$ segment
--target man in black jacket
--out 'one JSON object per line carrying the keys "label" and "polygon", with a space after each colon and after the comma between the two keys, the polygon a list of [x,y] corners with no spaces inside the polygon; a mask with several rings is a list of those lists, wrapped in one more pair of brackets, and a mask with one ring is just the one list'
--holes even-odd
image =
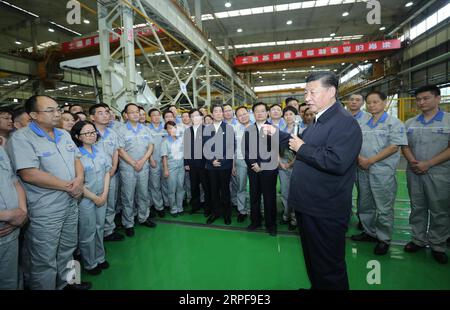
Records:
{"label": "man in black jacket", "polygon": [[276,219],[276,186],[278,171],[278,144],[276,144],[272,151],[272,137],[263,134],[262,128],[264,124],[270,124],[267,120],[268,112],[268,108],[266,104],[261,101],[253,105],[252,109],[255,116],[255,123],[247,128],[245,132],[243,142],[244,146],[244,156],[247,166],[250,188],[250,203],[251,207],[250,214],[251,223],[246,229],[252,231],[261,226],[261,196],[263,197],[264,205],[264,213],[266,230],[271,236],[276,236],[277,232]]}
{"label": "man in black jacket", "polygon": [[[352,201],[352,190],[356,175],[356,161],[362,145],[362,134],[359,125],[349,112],[345,110],[337,99],[338,79],[333,72],[314,72],[309,75],[306,81],[305,94],[305,100],[310,110],[316,113],[315,121],[302,133],[301,137],[290,137],[287,133],[280,132],[280,143],[285,145],[289,143],[290,149],[296,152],[296,159],[292,174],[288,202],[296,211],[307,272],[313,289],[349,289],[345,258],[345,235],[351,213]],[[271,134],[275,133],[276,129],[272,127],[266,127]]]}
{"label": "man in black jacket", "polygon": [[211,111],[214,122],[210,125],[206,126],[203,133],[204,137],[204,155],[206,159],[206,168],[210,185],[211,216],[207,219],[207,224],[211,224],[222,215],[224,219],[224,223],[227,225],[231,224],[231,212],[230,189],[230,183],[234,157],[235,149],[235,137],[233,127],[223,122],[223,107],[220,105],[212,105]]}
{"label": "man in black jacket", "polygon": [[200,202],[200,183],[204,191],[205,197],[204,212],[205,216],[209,216],[211,212],[210,209],[211,206],[209,185],[207,172],[205,168],[206,162],[203,153],[203,134],[205,126],[202,123],[203,117],[198,109],[192,109],[189,113],[193,125],[185,130],[184,137],[184,162],[186,170],[189,171],[189,175],[191,188],[191,199],[190,203],[192,207],[191,215],[201,209]]}

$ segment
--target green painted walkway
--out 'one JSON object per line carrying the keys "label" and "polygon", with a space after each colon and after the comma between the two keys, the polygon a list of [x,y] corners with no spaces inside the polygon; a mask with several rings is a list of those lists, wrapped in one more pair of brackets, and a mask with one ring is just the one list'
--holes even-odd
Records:
{"label": "green painted walkway", "polygon": [[[222,289],[226,290],[243,289],[293,290],[309,287],[299,239],[294,232],[289,232],[285,225],[280,225],[278,237],[272,237],[262,231],[250,233],[244,230],[250,222],[237,223],[234,216],[232,226],[224,226],[222,218],[215,222],[211,228],[204,224],[206,220],[201,214],[187,215],[175,218],[167,216],[163,219],[158,219],[158,228],[136,227],[136,235],[122,242],[106,243],[107,259],[112,266],[97,276],[82,275],[82,280],[92,281],[94,289],[110,289],[211,290]],[[356,243],[348,239],[346,252],[349,277],[351,289],[450,289],[450,265],[440,265],[434,261],[429,250],[414,254],[404,253],[401,245],[409,241],[409,228],[408,224],[409,204],[404,173],[399,173],[399,189],[397,197],[394,239],[394,244],[386,256],[380,257],[373,254],[374,243]],[[366,264],[373,259],[380,263],[381,275],[381,284],[368,285],[366,278],[370,270]],[[353,217],[348,235],[359,232],[356,228],[356,221]]]}

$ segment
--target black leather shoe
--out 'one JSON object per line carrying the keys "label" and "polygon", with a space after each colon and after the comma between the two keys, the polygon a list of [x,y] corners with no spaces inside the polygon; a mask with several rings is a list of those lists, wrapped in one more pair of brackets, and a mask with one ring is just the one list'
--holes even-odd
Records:
{"label": "black leather shoe", "polygon": [[105,237],[104,236],[104,241],[120,241],[124,240],[125,236],[121,234],[116,232],[113,232],[112,234]]}
{"label": "black leather shoe", "polygon": [[211,211],[210,210],[206,210],[205,209],[204,214],[205,217],[209,217],[211,215]]}
{"label": "black leather shoe", "polygon": [[178,217],[178,213],[170,213],[171,216],[175,218],[176,217]]}
{"label": "black leather shoe", "polygon": [[92,275],[96,276],[94,275],[99,275],[102,271],[102,270],[98,265],[94,268],[89,270],[87,269],[84,270],[89,274]]}
{"label": "black leather shoe", "polygon": [[154,208],[152,205],[150,208],[149,218],[155,218],[156,216],[156,211],[155,213]]}
{"label": "black leather shoe", "polygon": [[246,214],[242,214],[240,213],[237,218],[237,222],[238,222],[240,223],[245,221],[247,217],[247,216]]}
{"label": "black leather shoe", "polygon": [[110,265],[109,264],[106,260],[102,263],[99,263],[97,266],[103,270],[106,269],[108,269]]}
{"label": "black leather shoe", "polygon": [[374,254],[377,255],[384,255],[388,252],[389,248],[389,244],[382,242],[378,242],[374,249]]}
{"label": "black leather shoe", "polygon": [[356,241],[373,242],[375,242],[379,241],[375,238],[369,235],[364,232],[361,232],[363,233],[357,235],[353,235],[351,236],[351,240]]}
{"label": "black leather shoe", "polygon": [[252,223],[247,227],[247,231],[253,231],[261,227],[261,224],[253,223]]}
{"label": "black leather shoe", "polygon": [[289,231],[293,231],[297,229],[297,226],[290,223],[288,225],[288,229]]}
{"label": "black leather shoe", "polygon": [[277,229],[275,228],[270,228],[266,230],[268,231],[266,232],[268,232],[270,236],[276,236],[277,234]]}
{"label": "black leather shoe", "polygon": [[156,212],[158,217],[163,218],[165,217],[165,213],[164,209],[162,210],[157,210]]}
{"label": "black leather shoe", "polygon": [[155,223],[148,218],[145,222],[141,223],[141,225],[151,228],[152,228],[156,227],[156,223]]}
{"label": "black leather shoe", "polygon": [[438,263],[443,264],[447,264],[448,262],[448,258],[445,252],[441,252],[433,251],[432,249],[432,255],[433,257]]}
{"label": "black leather shoe", "polygon": [[426,248],[423,246],[419,246],[413,242],[412,241],[408,243],[407,243],[404,248],[404,251],[410,253],[414,253],[419,251],[420,250]]}
{"label": "black leather shoe", "polygon": [[184,211],[180,211],[182,212],[178,212],[178,216],[183,216],[184,215]]}
{"label": "black leather shoe", "polygon": [[131,237],[133,237],[135,233],[134,230],[134,228],[132,227],[128,228],[126,228],[125,231],[126,236]]}
{"label": "black leather shoe", "polygon": [[207,220],[206,224],[211,224],[220,217],[218,216],[211,215]]}
{"label": "black leather shoe", "polygon": [[92,286],[91,282],[82,282],[79,284],[71,284],[67,285],[62,289],[65,290],[89,290]]}
{"label": "black leather shoe", "polygon": [[231,223],[231,218],[230,217],[226,217],[225,219],[224,217],[224,222],[226,225],[230,225]]}

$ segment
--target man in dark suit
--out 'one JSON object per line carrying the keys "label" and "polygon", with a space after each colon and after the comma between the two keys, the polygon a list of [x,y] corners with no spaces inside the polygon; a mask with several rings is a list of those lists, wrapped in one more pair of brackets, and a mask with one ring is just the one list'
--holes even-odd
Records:
{"label": "man in dark suit", "polygon": [[248,172],[250,188],[250,216],[251,222],[246,230],[252,231],[261,226],[261,196],[263,197],[264,205],[264,213],[266,230],[271,236],[276,236],[277,232],[276,215],[276,186],[278,171],[278,143],[274,148],[272,153],[272,137],[265,135],[261,129],[264,124],[270,124],[267,120],[268,112],[268,108],[266,104],[262,102],[258,102],[252,108],[255,118],[255,124],[249,126],[245,132],[243,141],[244,147],[244,157],[248,168]]}
{"label": "man in dark suit", "polygon": [[[296,152],[296,159],[291,179],[288,202],[296,211],[307,272],[313,289],[349,289],[345,258],[345,235],[351,213],[352,201],[352,190],[356,175],[357,158],[362,144],[362,134],[359,125],[349,112],[345,110],[337,99],[338,79],[333,72],[314,72],[308,75],[305,91],[305,100],[310,110],[316,113],[315,122],[302,133],[301,137],[292,137],[280,131],[280,143],[285,145],[289,143],[290,149]],[[276,129],[272,127],[266,127],[270,134],[276,134]]]}
{"label": "man in dark suit", "polygon": [[204,137],[204,155],[206,159],[206,168],[210,185],[211,216],[207,219],[207,224],[211,224],[223,214],[225,225],[231,224],[230,182],[233,165],[235,146],[235,137],[233,127],[223,122],[223,107],[220,105],[211,105],[211,111],[213,119],[213,124],[206,126],[203,133]]}
{"label": "man in dark suit", "polygon": [[189,113],[192,122],[192,126],[187,129],[184,134],[184,162],[186,170],[189,171],[189,176],[191,188],[191,215],[201,209],[200,198],[200,183],[203,189],[205,197],[204,210],[205,216],[209,216],[211,212],[210,209],[211,208],[209,183],[207,173],[205,168],[206,162],[203,153],[203,134],[205,126],[202,123],[203,117],[198,109],[192,109]]}

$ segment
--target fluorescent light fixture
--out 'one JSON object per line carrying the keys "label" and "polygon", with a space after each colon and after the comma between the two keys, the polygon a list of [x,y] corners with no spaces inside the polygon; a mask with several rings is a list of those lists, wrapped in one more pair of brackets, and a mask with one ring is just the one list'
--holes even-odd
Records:
{"label": "fluorescent light fixture", "polygon": [[381,31],[383,31],[387,28],[383,26],[378,29]]}
{"label": "fluorescent light fixture", "polygon": [[291,25],[293,23],[292,20],[288,20],[286,23],[287,25]]}
{"label": "fluorescent light fixture", "polygon": [[242,28],[238,28],[237,31],[239,33],[241,33],[243,31]]}
{"label": "fluorescent light fixture", "polygon": [[333,33],[332,33],[331,32],[330,37],[333,37],[337,34]]}
{"label": "fluorescent light fixture", "polygon": [[49,33],[50,32],[54,32],[55,30],[52,28],[48,28]]}
{"label": "fluorescent light fixture", "polygon": [[17,40],[16,39],[15,44],[19,45],[23,44],[19,41]]}
{"label": "fluorescent light fixture", "polygon": [[342,13],[342,16],[345,17],[349,15],[349,12],[346,12]]}
{"label": "fluorescent light fixture", "polygon": [[413,2],[412,1],[407,3],[406,2],[405,7],[409,7],[413,5]]}
{"label": "fluorescent light fixture", "polygon": [[226,2],[225,4],[225,8],[226,7],[228,8],[232,6],[231,2]]}
{"label": "fluorescent light fixture", "polygon": [[86,19],[85,20],[84,18],[83,23],[88,24],[90,24],[90,21]]}

